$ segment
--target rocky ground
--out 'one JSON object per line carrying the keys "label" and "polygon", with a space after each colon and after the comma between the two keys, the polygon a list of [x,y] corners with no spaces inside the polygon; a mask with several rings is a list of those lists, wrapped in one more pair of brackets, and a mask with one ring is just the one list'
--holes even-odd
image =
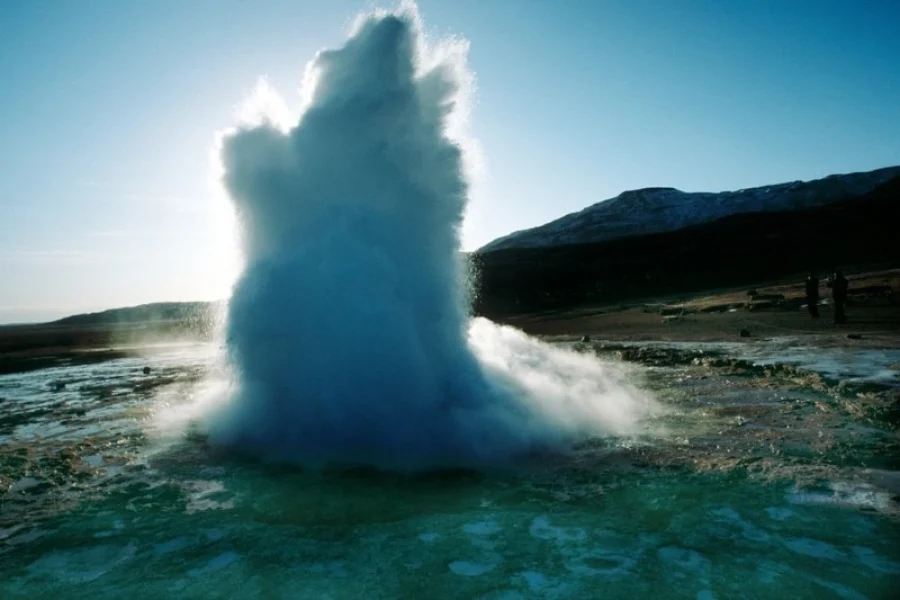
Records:
{"label": "rocky ground", "polygon": [[[600,306],[522,315],[506,320],[510,324],[542,338],[603,357],[641,365],[645,384],[671,411],[664,419],[669,434],[665,442],[600,452],[591,447],[582,460],[596,468],[598,461],[636,468],[685,469],[694,472],[729,472],[756,479],[793,483],[799,495],[808,489],[812,498],[897,514],[900,506],[900,305],[897,294],[860,294],[850,299],[847,324],[836,325],[823,281],[820,319],[811,319],[806,309],[802,281],[761,286],[755,289],[738,289],[612,306]],[[900,291],[900,271],[891,270],[852,276],[851,289],[886,285]]]}
{"label": "rocky ground", "polygon": [[755,479],[792,482],[799,488],[817,489],[824,481],[839,482],[857,496],[844,498],[833,488],[827,493],[833,502],[872,503],[869,508],[897,514],[900,498],[900,365],[894,365],[894,381],[832,377],[789,363],[760,364],[758,360],[739,358],[739,351],[691,347],[668,347],[601,343],[575,343],[585,351],[645,365],[645,386],[652,390],[671,412],[663,418],[667,431],[666,442],[635,446],[618,458],[639,467],[688,469],[699,472],[728,472]]}
{"label": "rocky ground", "polygon": [[729,289],[689,295],[646,299],[642,301],[523,314],[507,318],[505,322],[533,335],[550,336],[590,336],[606,340],[737,341],[748,343],[766,338],[791,336],[805,338],[815,345],[850,345],[854,347],[900,347],[900,269],[850,275],[850,290],[887,286],[893,290],[893,295],[882,293],[866,293],[852,295],[847,308],[848,324],[834,325],[829,293],[823,278],[821,289],[820,318],[812,319],[807,312],[803,280],[796,280],[759,286]]}

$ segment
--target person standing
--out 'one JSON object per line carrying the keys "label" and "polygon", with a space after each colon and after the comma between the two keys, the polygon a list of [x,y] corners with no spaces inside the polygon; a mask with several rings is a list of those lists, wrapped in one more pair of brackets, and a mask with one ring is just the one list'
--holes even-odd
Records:
{"label": "person standing", "polygon": [[832,297],[834,305],[834,323],[839,324],[846,323],[846,318],[845,309],[848,293],[848,280],[843,276],[841,271],[836,271],[831,283],[832,291]]}
{"label": "person standing", "polygon": [[808,310],[812,318],[818,318],[819,316],[818,306],[819,298],[819,280],[813,272],[809,272],[805,286],[806,298]]}

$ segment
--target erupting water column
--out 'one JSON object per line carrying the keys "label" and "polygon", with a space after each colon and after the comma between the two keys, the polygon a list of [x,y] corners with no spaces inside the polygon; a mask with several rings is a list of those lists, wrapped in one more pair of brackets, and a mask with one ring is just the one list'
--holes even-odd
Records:
{"label": "erupting water column", "polygon": [[[464,267],[459,253],[459,231],[468,195],[461,144],[449,134],[451,124],[461,122],[471,78],[465,67],[465,45],[459,42],[428,48],[414,7],[397,14],[380,13],[361,19],[343,48],[319,53],[308,69],[309,105],[289,132],[268,123],[237,130],[222,141],[223,180],[239,216],[245,265],[229,304],[227,329],[229,357],[236,376],[235,389],[208,421],[211,441],[309,465],[362,464],[402,469],[491,464],[537,449],[559,448],[579,436],[628,427],[639,412],[632,392],[610,383],[610,375],[589,359],[559,352],[486,322],[477,323],[470,343]],[[489,357],[476,358],[476,352],[494,346]]]}

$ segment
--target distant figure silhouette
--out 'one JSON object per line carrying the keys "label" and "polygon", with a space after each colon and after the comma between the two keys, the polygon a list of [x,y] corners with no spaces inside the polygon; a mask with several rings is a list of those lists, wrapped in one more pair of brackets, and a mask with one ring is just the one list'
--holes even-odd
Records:
{"label": "distant figure silhouette", "polygon": [[841,271],[836,271],[831,282],[832,294],[834,305],[834,323],[839,324],[846,323],[846,318],[845,309],[848,293],[848,281],[843,275]]}
{"label": "distant figure silhouette", "polygon": [[813,319],[819,317],[818,305],[819,297],[819,280],[813,272],[809,272],[805,285],[806,299],[809,313]]}

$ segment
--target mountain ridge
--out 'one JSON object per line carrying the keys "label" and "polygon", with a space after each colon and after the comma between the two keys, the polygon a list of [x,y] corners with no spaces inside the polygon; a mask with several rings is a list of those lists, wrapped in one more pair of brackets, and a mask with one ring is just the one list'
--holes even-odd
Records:
{"label": "mountain ridge", "polygon": [[754,285],[786,276],[803,279],[809,269],[827,274],[839,268],[846,271],[877,266],[879,270],[900,268],[900,244],[896,244],[897,224],[900,220],[900,177],[896,177],[861,196],[851,196],[835,202],[792,211],[741,213],[672,231],[630,236],[589,243],[505,249],[473,254],[472,261],[479,275],[473,312],[499,321],[511,315],[585,304],[600,304],[744,285]]}
{"label": "mountain ridge", "polygon": [[106,309],[101,311],[76,314],[52,321],[46,324],[56,326],[76,326],[106,324],[110,325],[119,324],[150,323],[172,321],[182,321],[205,322],[214,318],[213,312],[223,305],[223,301],[189,301],[179,302],[178,301],[147,303],[139,305]]}
{"label": "mountain ridge", "polygon": [[520,230],[494,240],[475,251],[480,254],[514,248],[534,248],[607,241],[626,237],[668,232],[713,221],[735,214],[802,210],[861,196],[900,175],[900,166],[891,166],[874,170],[832,175],[809,181],[794,181],[723,192],[686,192],[670,187],[651,187],[624,191],[615,197],[604,200],[536,227]]}

